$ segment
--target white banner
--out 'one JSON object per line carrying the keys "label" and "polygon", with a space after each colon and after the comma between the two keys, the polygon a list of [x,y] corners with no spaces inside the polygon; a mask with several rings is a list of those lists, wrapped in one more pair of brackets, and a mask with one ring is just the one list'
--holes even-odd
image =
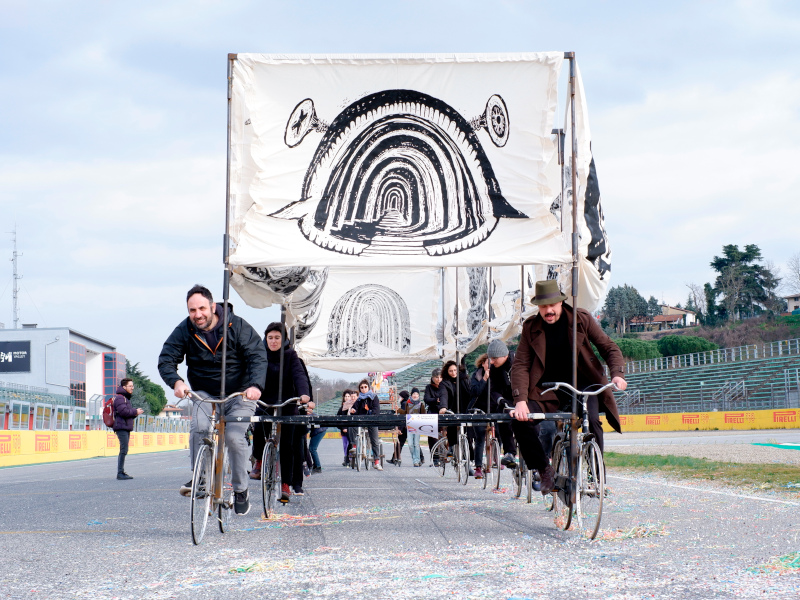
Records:
{"label": "white banner", "polygon": [[557,83],[563,60],[562,52],[458,55],[295,56],[240,54],[233,63],[231,145],[232,265],[240,267],[308,266],[412,266],[554,264],[569,262],[569,251],[551,207],[561,188],[556,148],[551,131],[556,123]]}
{"label": "white banner", "polygon": [[406,416],[406,423],[407,433],[424,435],[435,438],[439,438],[438,418],[438,414],[411,414]]}
{"label": "white banner", "polygon": [[[394,269],[382,272],[340,268],[328,270],[323,292],[312,306],[303,307],[315,314],[313,324],[302,319],[303,313],[293,314],[302,335],[297,335],[296,350],[308,365],[346,372],[385,371],[439,357],[435,332],[440,295],[440,274],[438,269]],[[288,302],[290,312],[298,308],[294,296]]]}

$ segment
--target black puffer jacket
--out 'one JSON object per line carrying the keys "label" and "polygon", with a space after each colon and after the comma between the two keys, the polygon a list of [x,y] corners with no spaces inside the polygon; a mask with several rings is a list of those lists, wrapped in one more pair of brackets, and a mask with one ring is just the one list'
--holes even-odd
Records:
{"label": "black puffer jacket", "polygon": [[128,431],[132,431],[135,418],[138,416],[138,410],[132,406],[130,399],[131,395],[121,385],[116,391],[116,395],[113,401],[114,405],[115,422],[113,429],[115,431],[121,430]]}
{"label": "black puffer jacket", "polygon": [[[205,392],[218,398],[220,391],[222,354],[221,341],[223,337],[222,322],[222,305],[217,305],[218,324],[217,333],[220,341],[214,349],[209,347],[204,336],[188,318],[176,327],[164,344],[158,362],[158,370],[165,383],[172,389],[182,378],[178,375],[177,366],[186,359],[189,385],[192,389]],[[263,389],[267,368],[267,358],[260,336],[245,320],[233,314],[232,307],[229,303],[225,392],[229,394],[252,387]]]}
{"label": "black puffer jacket", "polygon": [[438,413],[440,409],[449,407],[449,397],[448,392],[450,391],[443,380],[437,387],[430,383],[426,386],[423,399],[428,413]]}

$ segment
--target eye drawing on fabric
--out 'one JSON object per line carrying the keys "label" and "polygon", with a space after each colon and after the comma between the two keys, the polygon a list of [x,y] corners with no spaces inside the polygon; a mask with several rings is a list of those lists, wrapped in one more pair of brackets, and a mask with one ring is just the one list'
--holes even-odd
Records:
{"label": "eye drawing on fabric", "polygon": [[328,125],[316,116],[312,99],[308,98],[299,103],[292,112],[287,123],[284,139],[287,146],[296,147],[312,130],[323,134],[302,184],[301,198],[269,216],[297,220],[303,235],[318,246],[341,253],[365,256],[388,254],[419,254],[440,255],[460,252],[480,244],[492,233],[500,218],[527,218],[505,200],[478,134],[484,128],[494,146],[505,147],[510,133],[508,112],[502,97],[495,95],[490,97],[482,114],[469,121],[443,101],[414,90],[386,90],[363,97],[346,108]]}
{"label": "eye drawing on fabric", "polygon": [[334,306],[329,319],[327,342],[329,356],[354,357],[384,356],[388,353],[410,354],[410,321],[408,308],[399,294],[387,287],[375,284],[366,284],[355,287],[342,296]]}

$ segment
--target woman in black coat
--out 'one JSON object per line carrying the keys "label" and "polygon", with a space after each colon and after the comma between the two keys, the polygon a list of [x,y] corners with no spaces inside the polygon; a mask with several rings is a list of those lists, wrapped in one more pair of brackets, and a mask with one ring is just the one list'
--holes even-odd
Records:
{"label": "woman in black coat", "polygon": [[[449,392],[448,385],[443,382],[441,369],[433,369],[430,383],[426,386],[423,399],[428,414],[444,414],[449,406]],[[430,451],[438,440],[433,437],[428,435],[428,443]],[[437,461],[434,461],[434,466],[437,466]],[[433,461],[432,453],[431,457]]]}
{"label": "woman in black coat", "polygon": [[[284,407],[282,415],[297,415],[314,408],[314,404],[311,400],[311,386],[304,364],[295,351],[290,347],[282,324],[273,321],[265,330],[265,342],[268,364],[262,399],[266,404],[279,404],[292,397],[300,397],[299,405]],[[288,502],[293,489],[295,495],[303,495],[303,463],[305,459],[305,437],[308,429],[303,425],[283,425],[281,429],[280,451],[281,485],[281,502]],[[261,459],[266,440],[271,434],[271,423],[256,423],[254,428],[253,445],[253,456],[257,460],[250,478],[260,479]],[[255,414],[266,414],[267,410],[259,406]],[[281,381],[281,347],[283,352],[283,376]]]}

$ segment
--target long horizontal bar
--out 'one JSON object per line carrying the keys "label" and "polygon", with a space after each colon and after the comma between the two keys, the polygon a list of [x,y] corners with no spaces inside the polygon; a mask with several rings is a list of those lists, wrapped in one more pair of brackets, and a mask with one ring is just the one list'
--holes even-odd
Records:
{"label": "long horizontal bar", "polygon": [[[313,416],[279,416],[263,415],[248,417],[236,417],[225,420],[240,422],[272,422],[284,424],[315,425],[323,427],[378,426],[399,426],[407,424],[405,415],[393,415]],[[442,426],[449,426],[461,424],[480,424],[494,422],[509,422],[514,419],[507,413],[494,413],[490,414],[471,414],[439,415],[438,423]],[[556,413],[529,413],[529,420],[546,420],[551,421],[572,419],[572,413],[566,412],[558,412]]]}

